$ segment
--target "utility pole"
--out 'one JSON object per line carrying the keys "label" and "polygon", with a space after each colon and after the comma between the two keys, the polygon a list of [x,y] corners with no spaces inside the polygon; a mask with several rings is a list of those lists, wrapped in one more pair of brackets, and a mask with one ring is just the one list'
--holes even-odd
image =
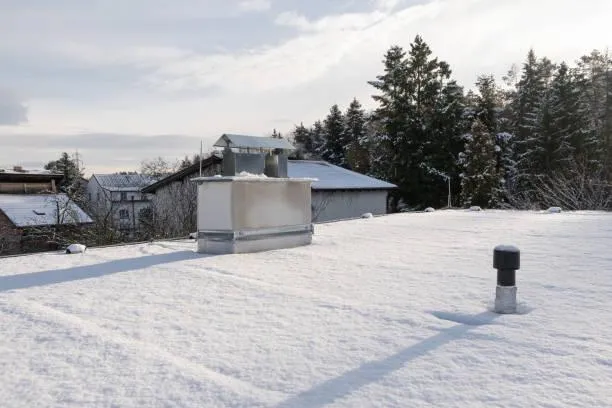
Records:
{"label": "utility pole", "polygon": [[451,177],[449,176],[447,176],[448,184],[448,203],[447,205],[450,210],[451,207]]}
{"label": "utility pole", "polygon": [[201,140],[200,150],[199,161],[199,176],[202,177],[202,164],[203,146],[203,141]]}
{"label": "utility pole", "polygon": [[80,175],[80,159],[78,149],[76,149],[75,155],[75,159],[77,171]]}

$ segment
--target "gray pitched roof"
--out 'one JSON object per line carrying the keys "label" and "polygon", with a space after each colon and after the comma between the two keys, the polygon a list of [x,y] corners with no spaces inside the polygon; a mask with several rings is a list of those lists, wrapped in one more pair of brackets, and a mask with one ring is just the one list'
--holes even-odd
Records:
{"label": "gray pitched roof", "polygon": [[58,203],[60,211],[60,224],[73,224],[90,223],[94,221],[76,204],[68,199],[65,194],[42,194],[34,195],[2,194],[0,197],[0,209],[9,219],[15,226],[20,227],[56,225],[58,220]]}
{"label": "gray pitched roof", "polygon": [[312,183],[312,190],[384,190],[393,189],[397,187],[393,184],[368,176],[322,161],[292,160],[288,164],[288,176],[291,178],[315,178],[319,180]]}
{"label": "gray pitched roof", "polygon": [[[398,188],[395,185],[378,179],[339,167],[323,161],[289,160],[288,165],[288,176],[291,178],[314,178],[318,180],[312,183],[312,190],[388,190]],[[183,170],[163,179],[156,183],[149,186],[142,191],[146,193],[155,193],[157,189],[177,180],[189,179],[196,176],[200,164],[197,163]],[[203,164],[205,168],[216,163],[221,163],[222,157],[214,156],[205,160]]]}
{"label": "gray pitched roof", "polygon": [[214,144],[215,147],[245,148],[262,149],[270,150],[274,149],[295,150],[295,147],[285,139],[280,138],[264,137],[230,134],[223,134]]}
{"label": "gray pitched roof", "polygon": [[144,187],[157,181],[155,178],[140,174],[123,174],[117,173],[115,174],[95,174],[91,177],[95,177],[100,185],[105,189],[117,191],[123,190],[124,191],[139,190]]}

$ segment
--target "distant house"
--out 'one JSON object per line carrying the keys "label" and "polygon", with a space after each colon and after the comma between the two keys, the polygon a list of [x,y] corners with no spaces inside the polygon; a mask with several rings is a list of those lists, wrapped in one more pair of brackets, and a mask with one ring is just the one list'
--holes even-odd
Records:
{"label": "distant house", "polygon": [[106,220],[110,226],[119,230],[127,235],[132,235],[139,230],[139,214],[150,207],[150,196],[141,192],[142,188],[156,181],[155,179],[148,176],[136,173],[116,173],[114,174],[93,174],[87,183],[86,194],[92,211],[97,218]]}
{"label": "distant house", "polygon": [[45,193],[57,193],[59,184],[63,177],[62,173],[56,173],[46,170],[27,170],[19,166],[8,169],[0,168],[0,194],[32,194],[44,192]]}
{"label": "distant house", "polygon": [[49,244],[58,234],[63,235],[70,231],[74,231],[92,223],[92,219],[75,203],[64,194],[57,193],[57,185],[62,181],[63,175],[43,170],[26,170],[18,166],[10,170],[0,168],[0,254],[8,254],[49,249]]}
{"label": "distant house", "polygon": [[[288,176],[295,178],[316,178],[312,185],[312,216],[314,222],[321,222],[354,218],[368,212],[374,215],[387,214],[387,200],[389,191],[396,188],[395,185],[321,161],[288,160]],[[177,215],[177,207],[181,207],[180,216],[171,225],[181,224],[180,231],[173,231],[173,235],[182,235],[196,230],[196,185],[189,180],[199,175],[200,165],[197,163],[144,188],[142,193],[153,194],[158,212]],[[221,174],[222,158],[220,154],[215,154],[202,162],[202,175],[207,176]],[[177,194],[178,187],[189,193],[182,195]],[[192,213],[187,212],[191,207]]]}

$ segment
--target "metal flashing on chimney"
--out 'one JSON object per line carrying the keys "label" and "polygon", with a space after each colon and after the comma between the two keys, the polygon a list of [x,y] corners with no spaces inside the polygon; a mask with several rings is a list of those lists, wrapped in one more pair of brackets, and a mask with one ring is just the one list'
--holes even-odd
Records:
{"label": "metal flashing on chimney", "polygon": [[286,178],[288,175],[288,156],[291,151],[296,150],[294,146],[286,140],[277,138],[240,135],[224,134],[215,142],[214,146],[223,148],[223,176],[235,176],[241,173],[260,174],[264,174],[268,177],[279,178]]}

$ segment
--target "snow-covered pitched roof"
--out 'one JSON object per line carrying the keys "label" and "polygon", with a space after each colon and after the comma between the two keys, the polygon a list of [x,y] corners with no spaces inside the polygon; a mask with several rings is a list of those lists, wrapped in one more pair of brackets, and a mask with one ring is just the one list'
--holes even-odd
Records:
{"label": "snow-covered pitched roof", "polygon": [[291,178],[316,178],[318,181],[313,182],[312,189],[317,190],[359,189],[362,190],[385,189],[392,189],[397,187],[395,185],[381,180],[348,170],[338,166],[322,161],[290,160],[288,164],[288,176]]}
{"label": "snow-covered pitched roof", "polygon": [[95,177],[100,185],[102,187],[108,190],[117,191],[136,191],[157,181],[155,178],[141,174],[129,173],[126,174],[117,173],[113,174],[93,174],[91,178]]}
{"label": "snow-covered pitched roof", "polygon": [[46,194],[30,195],[8,194],[0,194],[0,209],[9,219],[15,226],[20,227],[58,225],[58,205],[59,203],[60,220],[60,224],[72,224],[91,223],[92,219],[76,204],[68,199],[65,194]]}

